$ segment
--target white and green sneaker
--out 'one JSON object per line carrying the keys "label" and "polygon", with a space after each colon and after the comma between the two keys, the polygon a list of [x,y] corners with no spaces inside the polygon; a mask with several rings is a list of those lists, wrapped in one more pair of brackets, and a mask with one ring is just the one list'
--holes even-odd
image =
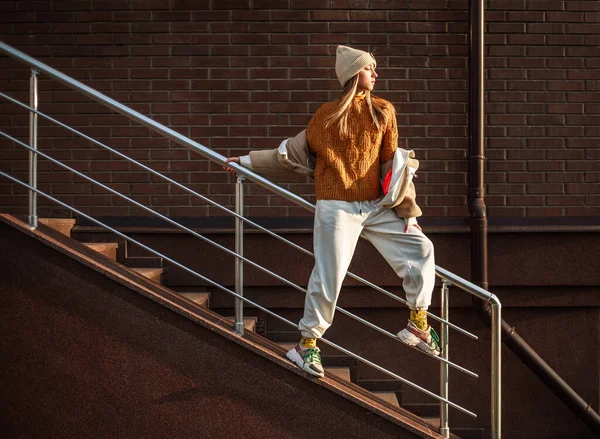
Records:
{"label": "white and green sneaker", "polygon": [[317,347],[312,347],[303,349],[299,344],[287,352],[286,357],[302,369],[311,375],[318,377],[324,377],[324,371],[321,360],[320,349]]}
{"label": "white and green sneaker", "polygon": [[410,319],[406,328],[400,331],[397,335],[400,340],[406,344],[417,347],[428,354],[434,356],[439,356],[441,351],[439,344],[439,337],[430,325],[426,331],[424,331],[419,329]]}

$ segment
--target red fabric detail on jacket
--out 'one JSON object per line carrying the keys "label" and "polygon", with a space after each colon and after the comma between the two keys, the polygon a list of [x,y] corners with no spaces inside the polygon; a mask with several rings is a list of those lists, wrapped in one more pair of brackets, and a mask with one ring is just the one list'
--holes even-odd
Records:
{"label": "red fabric detail on jacket", "polygon": [[382,182],[382,188],[384,195],[388,195],[387,194],[389,190],[389,186],[391,182],[392,174],[392,170],[390,170],[385,176]]}

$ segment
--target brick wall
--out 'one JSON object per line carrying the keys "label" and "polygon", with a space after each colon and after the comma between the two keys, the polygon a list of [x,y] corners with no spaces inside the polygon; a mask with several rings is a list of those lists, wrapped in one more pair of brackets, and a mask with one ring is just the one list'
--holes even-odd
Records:
{"label": "brick wall", "polygon": [[[380,78],[375,92],[397,106],[401,147],[415,149],[422,164],[416,187],[425,216],[466,216],[466,171],[468,79],[468,1],[461,0],[120,0],[37,1],[0,1],[0,39],[226,156],[241,154],[252,148],[270,148],[305,127],[312,113],[323,103],[339,95],[339,86],[332,68],[336,44],[346,44],[375,53]],[[600,216],[600,1],[491,0],[487,1],[487,67],[487,201],[490,217]],[[194,154],[155,135],[53,81],[41,77],[39,109],[228,206],[233,202],[232,177]],[[41,121],[39,147],[48,154],[162,212],[175,216],[220,215],[216,210],[59,127]],[[139,215],[143,212],[40,159],[40,187],[87,212],[99,215]],[[283,216],[305,215],[303,211],[253,185],[248,185],[247,210],[250,215]],[[27,102],[29,71],[15,61],[0,56],[0,91]],[[27,152],[0,138],[0,170],[27,179]],[[26,112],[12,104],[0,103],[0,124],[2,130],[26,142],[28,133]],[[0,181],[0,211],[25,211],[26,191]],[[287,187],[313,201],[311,184],[298,178]],[[46,214],[58,215],[62,211],[41,200]]]}
{"label": "brick wall", "polygon": [[575,1],[517,0],[513,1],[489,1],[487,16],[487,146],[487,202],[491,216],[531,217],[544,216],[599,216],[600,210],[600,1]]}

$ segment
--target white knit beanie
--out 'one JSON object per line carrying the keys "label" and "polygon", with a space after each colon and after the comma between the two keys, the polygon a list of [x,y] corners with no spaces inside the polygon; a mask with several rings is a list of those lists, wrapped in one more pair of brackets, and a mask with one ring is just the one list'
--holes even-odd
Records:
{"label": "white knit beanie", "polygon": [[335,68],[336,74],[342,87],[355,75],[366,66],[373,64],[376,66],[376,62],[373,56],[369,53],[346,46],[338,45],[336,52],[336,59]]}

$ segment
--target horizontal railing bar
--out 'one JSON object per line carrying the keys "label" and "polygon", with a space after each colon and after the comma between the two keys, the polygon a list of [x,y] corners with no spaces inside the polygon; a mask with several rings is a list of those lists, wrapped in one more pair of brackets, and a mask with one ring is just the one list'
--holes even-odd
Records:
{"label": "horizontal railing bar", "polygon": [[[179,228],[229,254],[248,263],[254,267],[270,275],[284,283],[306,294],[306,290],[298,285],[250,260],[227,248],[211,240],[187,227],[132,199],[80,172],[38,150],[32,148],[28,145],[5,133],[0,130],[0,134],[40,156],[68,170],[90,182],[97,185],[119,197],[130,202],[140,208]],[[399,342],[401,342],[395,335],[360,317],[338,306],[335,309],[366,325],[375,330]],[[442,357],[431,357],[438,361],[446,363],[456,369],[477,379],[478,375],[471,371]],[[423,355],[428,355],[415,347],[407,345],[404,345],[415,349]]]}
{"label": "horizontal railing bar", "polygon": [[[0,175],[33,191],[89,220],[149,252],[168,261],[173,264],[219,289],[232,295],[282,321],[293,327],[297,327],[296,324],[259,305],[245,297],[238,294],[187,267],[155,250],[105,224],[69,205],[1,171]],[[476,414],[408,380],[332,342],[322,337],[321,341],[370,366],[424,393],[433,398],[443,402],[472,417],[477,418]]]}
{"label": "horizontal railing bar", "polygon": [[[7,95],[0,92],[0,96],[22,107],[43,117],[99,146],[108,150],[122,158],[137,165],[143,169],[173,184],[191,194],[196,196],[209,203],[242,220],[275,238],[314,258],[314,254],[308,250],[292,242],[225,207],[221,205],[178,182],[168,177],[114,149],[61,122],[42,112],[32,108]],[[348,271],[348,276],[380,292],[397,301],[407,305],[407,301],[363,278]],[[477,336],[452,323],[441,318],[427,310],[427,315],[439,322],[446,324],[453,329],[475,340],[479,340]]]}

